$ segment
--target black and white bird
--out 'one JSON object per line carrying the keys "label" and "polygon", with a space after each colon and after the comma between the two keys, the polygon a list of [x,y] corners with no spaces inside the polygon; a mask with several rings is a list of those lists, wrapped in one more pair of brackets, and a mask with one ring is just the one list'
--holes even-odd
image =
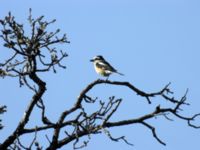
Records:
{"label": "black and white bird", "polygon": [[120,73],[106,61],[103,57],[104,56],[99,55],[97,56],[96,56],[92,59],[89,61],[93,62],[95,70],[97,73],[105,77],[109,77],[112,73],[116,73],[121,75],[125,75],[121,73]]}

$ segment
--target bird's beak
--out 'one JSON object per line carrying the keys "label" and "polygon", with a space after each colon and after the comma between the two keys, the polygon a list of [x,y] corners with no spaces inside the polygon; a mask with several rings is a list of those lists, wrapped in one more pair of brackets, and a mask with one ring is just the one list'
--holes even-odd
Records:
{"label": "bird's beak", "polygon": [[94,59],[91,59],[90,62],[94,62]]}

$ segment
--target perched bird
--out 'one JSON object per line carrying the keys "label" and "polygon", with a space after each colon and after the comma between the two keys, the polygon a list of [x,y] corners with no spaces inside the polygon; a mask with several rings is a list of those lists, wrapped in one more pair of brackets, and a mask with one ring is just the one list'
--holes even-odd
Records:
{"label": "perched bird", "polygon": [[109,77],[109,75],[113,74],[111,73],[116,73],[121,75],[125,75],[121,73],[120,73],[106,61],[103,57],[104,56],[99,55],[97,56],[96,56],[92,59],[89,61],[93,62],[94,66],[95,69],[97,73],[105,77]]}

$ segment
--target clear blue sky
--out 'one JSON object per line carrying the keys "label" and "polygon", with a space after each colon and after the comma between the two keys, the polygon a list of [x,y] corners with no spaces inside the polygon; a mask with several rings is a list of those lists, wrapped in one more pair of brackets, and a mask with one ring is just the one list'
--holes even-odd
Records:
{"label": "clear blue sky", "polygon": [[[113,75],[110,80],[128,81],[144,91],[156,91],[160,89],[169,82],[172,82],[171,86],[175,93],[175,96],[179,98],[184,94],[186,88],[189,88],[188,101],[192,105],[184,107],[185,111],[182,114],[189,115],[199,112],[200,100],[200,92],[199,88],[200,82],[200,43],[200,1],[196,0],[111,0],[65,0],[53,1],[45,0],[41,1],[37,0],[22,0],[18,1],[8,0],[2,0],[0,7],[0,18],[4,17],[10,10],[18,21],[25,23],[27,18],[29,8],[32,8],[34,16],[45,15],[47,20],[57,19],[57,23],[53,24],[51,29],[60,28],[62,32],[67,34],[71,44],[61,47],[68,52],[69,56],[64,62],[67,66],[67,70],[61,70],[56,74],[46,74],[41,77],[48,82],[48,90],[44,97],[44,100],[47,106],[47,114],[52,116],[52,120],[56,120],[61,112],[72,105],[81,90],[89,83],[100,77],[94,72],[92,64],[89,61],[94,55],[101,54],[108,60],[121,72],[126,76]],[[187,126],[186,122],[175,119],[174,122],[165,121],[162,117],[151,121],[152,125],[156,126],[159,137],[167,143],[166,147],[159,144],[152,136],[150,131],[139,125],[123,127],[113,129],[113,135],[117,136],[126,135],[127,139],[135,145],[134,147],[128,146],[122,142],[116,143],[112,142],[104,135],[98,135],[92,136],[91,143],[83,150],[99,150],[103,149],[132,150],[160,149],[165,150],[180,149],[184,150],[195,149],[199,147],[200,130],[196,130]],[[5,80],[0,79],[0,104],[8,105],[8,111],[3,117],[5,128],[0,134],[0,142],[12,132],[23,113],[31,97],[31,93],[25,88],[19,88],[17,79],[6,78]],[[117,114],[113,118],[114,120],[125,119],[147,113],[152,111],[154,106],[158,104],[160,99],[156,99],[152,105],[147,105],[146,101],[132,93],[127,88],[103,85],[96,88],[91,92],[91,95],[96,95],[105,100],[108,96],[116,95],[124,100]],[[30,126],[34,126],[40,118],[38,111],[35,111],[30,121]],[[4,53],[1,39],[0,44],[1,56],[3,59]],[[93,106],[88,106],[89,111],[93,110]],[[73,145],[70,145],[66,148],[71,149]],[[160,104],[164,106],[164,101]],[[27,139],[23,140],[26,144]],[[44,137],[44,144],[46,140]]]}

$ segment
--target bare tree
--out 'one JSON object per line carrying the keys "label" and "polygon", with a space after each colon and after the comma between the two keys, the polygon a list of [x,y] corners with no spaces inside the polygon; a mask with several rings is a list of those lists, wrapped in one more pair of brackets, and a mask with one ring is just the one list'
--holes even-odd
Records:
{"label": "bare tree", "polygon": [[[87,145],[90,139],[90,135],[104,133],[113,141],[123,141],[128,144],[133,145],[126,140],[124,135],[120,137],[113,137],[109,130],[109,128],[129,125],[140,124],[151,131],[154,138],[162,145],[166,145],[164,141],[160,139],[156,131],[156,128],[146,121],[162,115],[165,119],[170,120],[169,114],[187,122],[188,126],[195,128],[200,128],[200,127],[191,123],[200,115],[199,113],[189,117],[180,114],[182,105],[188,105],[186,98],[187,92],[179,99],[174,98],[173,93],[170,89],[168,84],[159,91],[157,92],[147,93],[137,88],[129,82],[124,82],[105,80],[95,80],[84,88],[75,101],[75,104],[69,109],[61,112],[56,122],[52,122],[50,118],[46,114],[46,109],[43,96],[47,89],[46,86],[46,82],[41,79],[38,73],[49,72],[53,70],[55,74],[57,67],[65,69],[66,67],[61,64],[63,59],[69,55],[64,51],[58,51],[55,47],[59,44],[69,43],[65,34],[60,37],[58,34],[61,31],[58,29],[52,32],[47,32],[47,27],[57,20],[48,21],[44,21],[44,16],[41,16],[35,19],[33,18],[30,10],[28,21],[31,28],[30,35],[26,34],[23,24],[16,22],[14,17],[9,13],[4,19],[0,20],[1,29],[1,33],[0,37],[4,40],[4,45],[10,52],[11,56],[4,61],[0,63],[0,75],[2,78],[7,77],[11,77],[19,79],[19,85],[28,87],[34,93],[26,109],[24,115],[16,126],[15,131],[3,141],[1,142],[0,147],[1,150],[12,149],[24,149],[29,150],[35,147],[39,150],[41,149],[54,150],[62,147],[74,141],[73,147],[74,149],[81,148]],[[137,118],[132,118],[125,120],[119,120],[114,122],[110,119],[117,111],[122,101],[122,99],[111,96],[106,103],[88,94],[95,87],[102,84],[127,87],[131,91],[146,100],[148,104],[151,104],[153,98],[158,97],[170,103],[172,107],[166,107],[156,106],[153,112],[141,116]],[[42,124],[31,128],[27,126],[30,117],[34,109],[37,108],[41,109],[41,120]],[[37,133],[49,130],[53,130],[51,137],[43,136],[49,141],[49,145],[46,148],[37,141]],[[30,144],[23,145],[20,139],[24,135],[34,133],[33,139]],[[85,106],[86,103],[93,105],[96,104],[99,106],[95,111],[87,114]],[[80,144],[80,140],[84,136],[89,138]],[[5,112],[5,107],[0,107],[0,113]],[[74,118],[70,120],[66,117],[73,114]],[[65,136],[64,138],[60,138],[61,132],[64,132]],[[68,126],[72,130],[66,130]]]}

